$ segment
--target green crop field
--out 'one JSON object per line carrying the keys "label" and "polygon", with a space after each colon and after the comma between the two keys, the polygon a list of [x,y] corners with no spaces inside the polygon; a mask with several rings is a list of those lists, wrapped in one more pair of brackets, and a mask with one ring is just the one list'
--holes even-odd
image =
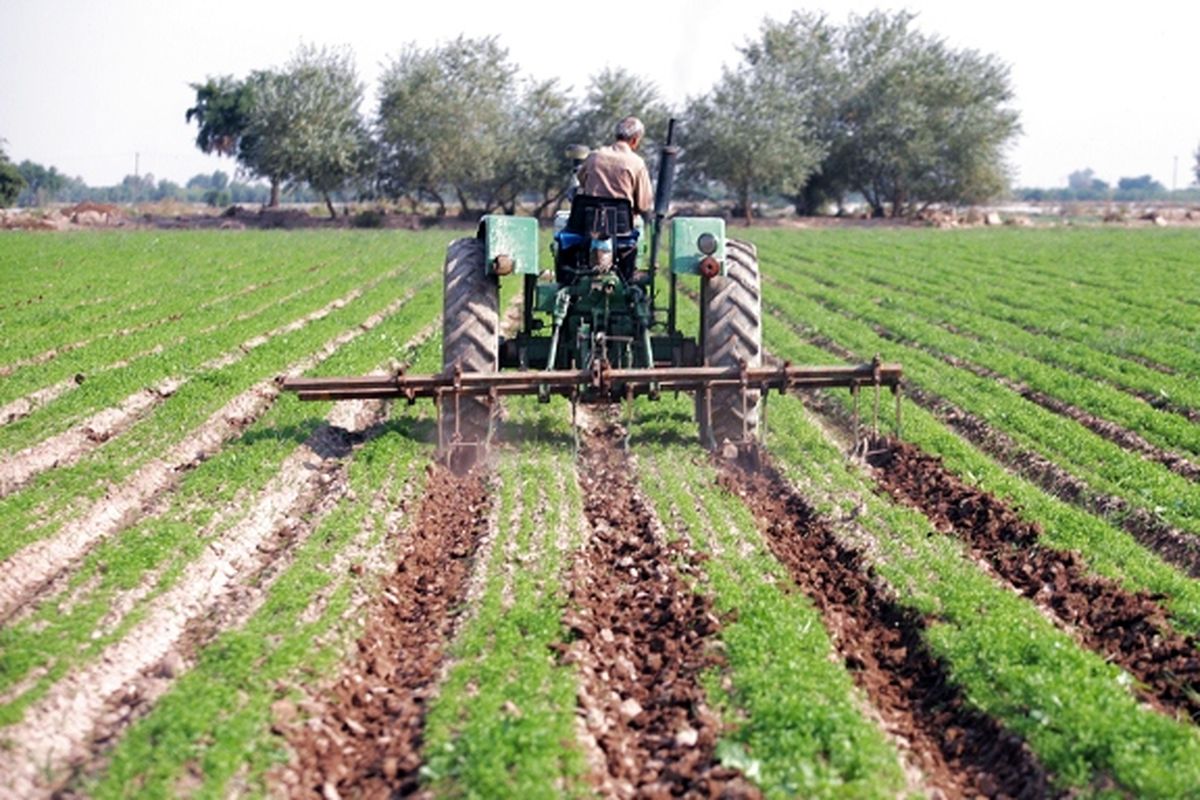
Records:
{"label": "green crop field", "polygon": [[[632,410],[591,408],[581,415],[579,453],[567,402],[506,397],[497,445],[467,477],[438,467],[433,404],[369,401],[304,403],[280,389],[280,376],[440,370],[442,257],[454,231],[162,231],[0,235],[0,696],[0,797],[437,796],[1200,797],[1200,230],[1092,228],[943,230],[852,228],[731,230],[758,247],[767,357],[802,364],[859,363],[877,356],[904,364],[899,426],[887,393],[870,454],[854,455],[853,398],[843,389],[767,399],[767,445],[758,464],[733,463],[698,446],[691,398],[638,399]],[[679,324],[694,331],[700,315],[685,284]],[[859,422],[871,419],[872,392],[862,393]]]}

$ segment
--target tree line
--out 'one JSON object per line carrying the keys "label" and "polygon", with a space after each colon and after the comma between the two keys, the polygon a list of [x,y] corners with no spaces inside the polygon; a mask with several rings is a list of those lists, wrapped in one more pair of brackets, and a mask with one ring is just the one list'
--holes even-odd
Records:
{"label": "tree line", "polygon": [[646,155],[654,159],[655,141],[670,116],[682,117],[684,128],[680,192],[695,197],[731,197],[748,219],[756,199],[784,197],[805,215],[841,205],[850,194],[863,198],[876,216],[911,214],[932,203],[980,202],[1006,189],[1008,177],[1004,151],[1019,130],[1007,66],[993,56],[956,48],[915,28],[913,14],[877,11],[836,24],[818,14],[794,13],[785,21],[767,20],[708,92],[673,110],[651,82],[625,69],[607,69],[593,76],[580,97],[555,81],[526,78],[495,37],[464,37],[434,47],[407,46],[384,67],[376,107],[368,118],[359,113],[365,91],[348,50],[302,47],[283,68],[256,71],[243,78],[221,75],[193,85],[197,96],[186,117],[198,125],[197,146],[205,152],[232,156],[246,174],[268,181],[274,202],[281,187],[307,185],[324,198],[332,214],[331,193],[340,191],[434,206],[443,215],[452,202],[465,217],[530,203],[539,216],[561,203],[568,164],[563,152],[568,144],[600,145],[610,139],[613,122],[627,114],[639,115],[647,125]]}
{"label": "tree line", "polygon": [[[864,203],[875,216],[916,214],[932,203],[978,204],[1007,191],[1010,175],[1005,153],[1020,129],[1007,65],[993,55],[958,48],[916,29],[912,13],[874,11],[836,24],[823,15],[797,12],[784,20],[767,19],[708,91],[673,109],[650,81],[626,69],[602,69],[578,94],[556,80],[525,77],[496,37],[460,37],[438,46],[406,46],[384,66],[375,107],[363,112],[364,89],[349,49],[303,46],[281,67],[192,83],[195,98],[185,117],[196,125],[198,149],[235,159],[241,179],[267,182],[185,187],[136,175],[105,191],[107,200],[178,198],[278,204],[284,192],[296,199],[321,199],[332,215],[336,198],[388,199],[445,215],[453,205],[463,217],[523,207],[542,217],[564,200],[569,163],[564,151],[569,144],[597,146],[611,140],[614,122],[629,113],[641,117],[648,127],[643,153],[654,167],[658,138],[673,115],[684,123],[677,197],[729,203],[749,221],[756,203],[785,201],[802,215],[841,210],[849,199]],[[0,194],[23,179],[23,200],[82,195],[82,183],[24,161],[11,178],[0,156]],[[1078,199],[1140,199],[1162,188],[1125,178],[1115,190],[1081,170],[1062,191]],[[1061,199],[1054,189],[1019,191],[1027,199]]]}

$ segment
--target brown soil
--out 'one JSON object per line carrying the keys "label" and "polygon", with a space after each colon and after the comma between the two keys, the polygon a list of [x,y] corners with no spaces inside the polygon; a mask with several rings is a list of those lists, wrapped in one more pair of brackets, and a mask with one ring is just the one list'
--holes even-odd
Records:
{"label": "brown soil", "polygon": [[1200,720],[1200,641],[1174,631],[1156,597],[1127,591],[1112,580],[1090,575],[1085,564],[1076,554],[1040,546],[1041,528],[1020,518],[1015,511],[990,494],[974,489],[947,471],[939,458],[932,457],[903,442],[888,441],[875,444],[870,460],[879,483],[891,496],[923,512],[939,529],[950,531],[966,541],[974,554],[987,562],[999,575],[1073,629],[1086,646],[1101,653],[1133,674],[1140,681],[1139,694],[1168,713],[1181,712]]}
{"label": "brown soil", "polygon": [[351,667],[329,690],[322,701],[308,705],[316,716],[285,731],[295,754],[294,763],[280,774],[284,792],[296,797],[331,796],[383,798],[410,794],[417,790],[425,709],[434,693],[450,635],[464,598],[475,552],[487,528],[491,492],[479,471],[460,477],[443,468],[433,466],[412,532],[397,555],[397,570],[383,582]]}
{"label": "brown soil", "polygon": [[650,508],[637,489],[634,466],[619,444],[624,433],[617,426],[600,422],[585,437],[577,472],[584,494],[584,511],[590,526],[590,539],[577,557],[568,581],[573,610],[565,618],[574,641],[562,647],[563,660],[576,665],[580,676],[579,701],[589,735],[603,757],[596,788],[607,797],[756,797],[760,792],[735,771],[717,763],[714,750],[722,725],[706,706],[700,676],[720,663],[713,645],[721,627],[708,598],[693,592],[679,573],[699,558],[681,541],[666,545]]}
{"label": "brown soil", "polygon": [[1182,569],[1193,577],[1200,577],[1200,538],[1174,528],[1145,509],[1133,507],[1124,498],[1097,493],[1082,480],[1048,459],[1022,448],[1008,436],[994,429],[986,421],[909,386],[907,394],[937,415],[939,419],[1006,466],[1059,498],[1077,505],[1121,527],[1164,559]]}
{"label": "brown soil", "polygon": [[[1132,507],[1124,498],[1097,493],[1082,480],[1048,459],[1025,449],[981,418],[960,409],[939,396],[908,383],[904,386],[906,395],[949,427],[1010,470],[1038,485],[1050,494],[1095,514],[1126,531],[1165,560],[1185,571],[1192,577],[1200,578],[1200,538],[1175,528],[1144,509]],[[843,406],[831,397],[820,392],[808,393],[811,405],[843,425],[847,424],[848,415]],[[811,335],[807,340],[837,356],[852,360],[859,359],[855,353],[820,335]]]}
{"label": "brown soil", "polygon": [[[1052,412],[1073,420],[1114,444],[1142,455],[1150,460],[1161,464],[1177,474],[1190,480],[1200,481],[1200,467],[1186,457],[1157,446],[1133,431],[1005,376],[990,369],[951,355],[939,352],[921,343],[906,342],[922,349],[958,369],[964,369],[980,377],[995,381],[1028,400]],[[899,341],[900,337],[879,326],[873,326],[878,334],[891,340]]]}
{"label": "brown soil", "polygon": [[743,498],[756,517],[775,556],[786,566],[799,588],[813,599],[848,670],[875,707],[894,736],[910,743],[909,757],[922,772],[928,787],[951,797],[992,797],[1037,798],[1051,794],[1046,772],[1020,737],[968,705],[960,688],[952,682],[945,667],[925,645],[925,620],[887,597],[862,555],[837,538],[831,529],[772,467],[760,464],[753,470],[727,462],[722,464],[721,484]]}

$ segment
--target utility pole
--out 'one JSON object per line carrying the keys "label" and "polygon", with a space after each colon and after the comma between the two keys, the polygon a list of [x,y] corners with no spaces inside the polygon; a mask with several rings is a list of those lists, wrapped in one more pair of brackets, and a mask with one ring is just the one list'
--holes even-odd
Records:
{"label": "utility pole", "polygon": [[1172,192],[1177,191],[1178,166],[1179,158],[1177,154],[1173,158],[1174,164],[1173,169]]}

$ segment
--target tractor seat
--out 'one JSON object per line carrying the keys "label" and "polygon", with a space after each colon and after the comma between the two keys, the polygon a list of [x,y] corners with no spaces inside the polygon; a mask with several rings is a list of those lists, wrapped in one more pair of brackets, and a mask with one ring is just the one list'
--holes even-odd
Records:
{"label": "tractor seat", "polygon": [[600,238],[627,237],[635,235],[632,205],[629,200],[622,198],[612,198],[583,195],[576,195],[572,201],[570,214],[565,227],[565,231],[586,237],[596,236]]}

